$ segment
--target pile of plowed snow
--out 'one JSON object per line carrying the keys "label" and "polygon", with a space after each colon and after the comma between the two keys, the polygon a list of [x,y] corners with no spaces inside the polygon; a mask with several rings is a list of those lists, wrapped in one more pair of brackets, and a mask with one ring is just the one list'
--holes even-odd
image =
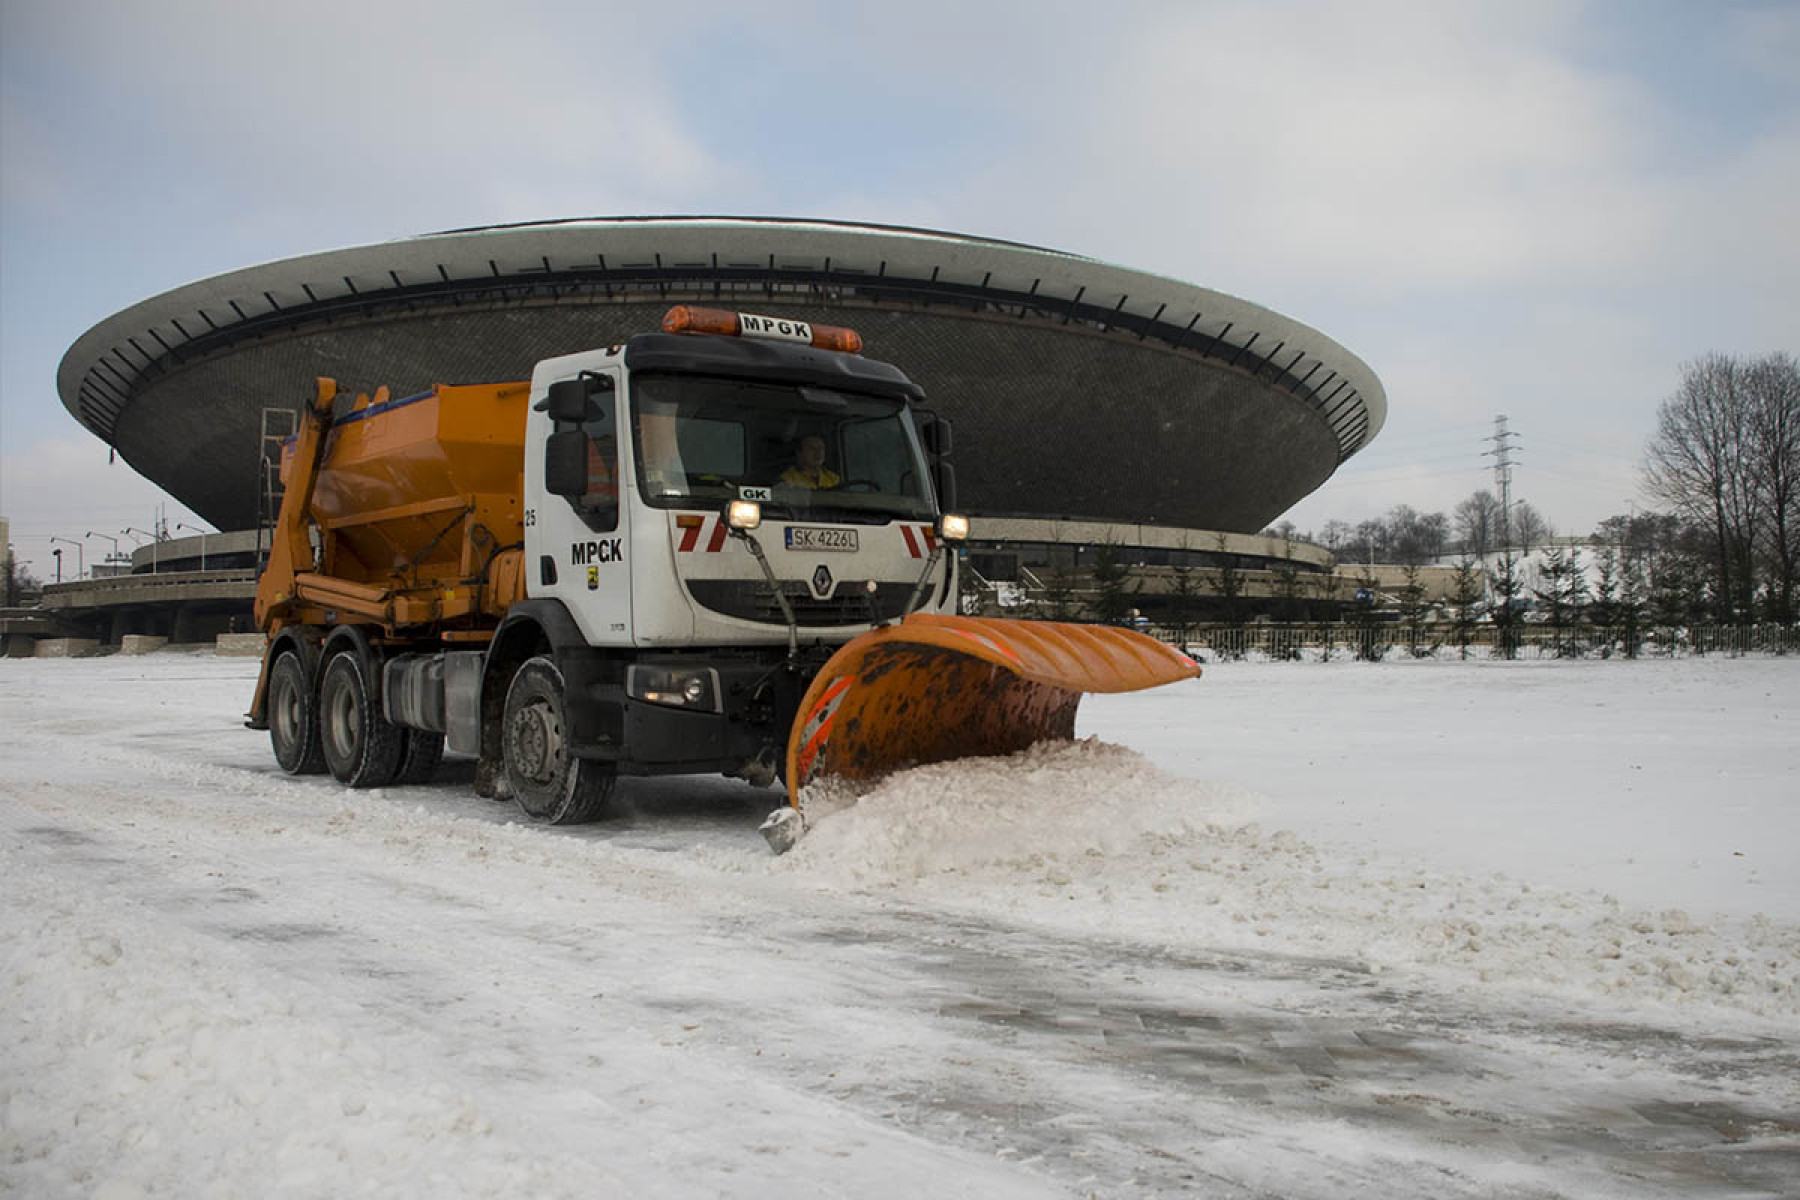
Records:
{"label": "pile of plowed snow", "polygon": [[1768,1019],[1800,1016],[1800,926],[1759,916],[1696,921],[1680,910],[1634,911],[1607,894],[1539,888],[1497,873],[1475,879],[1370,857],[1334,858],[1286,831],[1266,831],[1255,823],[1259,799],[1241,788],[1174,778],[1131,750],[1090,740],[1039,746],[1015,756],[934,765],[896,773],[851,804],[828,795],[809,808],[812,830],[774,869],[834,890],[894,890],[914,899],[1064,928],[1075,926],[1189,950],[1247,950],[1336,959],[1367,970],[1420,969],[1456,986],[1517,988],[1604,1000],[1717,1006]]}
{"label": "pile of plowed snow", "polygon": [[1163,772],[1137,752],[1091,739],[1069,743],[1044,743],[1013,756],[935,764],[897,773],[848,804],[824,789],[803,798],[812,828],[787,861],[824,881],[855,885],[894,884],[936,875],[1036,876],[1051,862],[1071,853],[1084,858],[1129,855],[1147,839],[1191,836],[1243,825],[1256,811],[1256,797],[1236,789],[1201,787]]}

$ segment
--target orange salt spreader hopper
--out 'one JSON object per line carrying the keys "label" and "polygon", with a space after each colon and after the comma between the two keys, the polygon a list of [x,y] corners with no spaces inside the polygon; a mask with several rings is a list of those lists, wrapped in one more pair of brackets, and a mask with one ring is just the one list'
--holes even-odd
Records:
{"label": "orange salt spreader hopper", "polygon": [[1042,741],[1073,739],[1076,710],[1083,693],[1136,691],[1199,676],[1201,667],[1186,655],[1144,634],[1112,626],[915,614],[897,624],[867,633],[838,649],[817,675],[803,698],[788,744],[785,775],[790,806],[772,814],[762,831],[779,853],[802,833],[801,794],[810,782],[823,777],[870,781],[900,768],[964,757],[1008,755]]}

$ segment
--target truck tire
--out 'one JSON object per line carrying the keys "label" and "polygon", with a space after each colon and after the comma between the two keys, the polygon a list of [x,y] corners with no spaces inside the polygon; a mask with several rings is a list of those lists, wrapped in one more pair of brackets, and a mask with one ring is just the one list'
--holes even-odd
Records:
{"label": "truck tire", "polygon": [[270,671],[267,702],[267,717],[273,755],[283,771],[292,775],[311,775],[323,773],[326,769],[320,736],[316,695],[299,654],[290,652],[279,655]]}
{"label": "truck tire", "polygon": [[444,752],[445,739],[443,734],[420,730],[404,730],[403,735],[403,750],[400,767],[395,779],[397,786],[422,785],[430,782],[440,763]]}
{"label": "truck tire", "polygon": [[600,763],[568,755],[563,735],[566,728],[563,678],[550,657],[538,656],[523,663],[515,674],[506,694],[502,731],[505,773],[516,803],[529,817],[552,824],[575,824],[592,820],[601,814],[616,783],[616,776]]}
{"label": "truck tire", "polygon": [[359,653],[349,652],[332,656],[324,670],[319,689],[319,732],[325,761],[335,779],[352,788],[380,787],[392,783],[398,774],[405,745],[404,731],[387,720],[373,694],[367,670]]}

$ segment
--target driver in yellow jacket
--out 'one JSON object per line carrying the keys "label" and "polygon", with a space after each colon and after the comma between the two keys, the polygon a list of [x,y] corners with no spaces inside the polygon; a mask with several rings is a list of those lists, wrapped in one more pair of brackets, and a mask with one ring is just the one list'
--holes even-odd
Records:
{"label": "driver in yellow jacket", "polygon": [[795,464],[784,471],[780,477],[781,483],[816,490],[836,488],[842,483],[841,477],[835,472],[824,466],[825,444],[823,437],[817,434],[807,434],[800,439],[796,449]]}

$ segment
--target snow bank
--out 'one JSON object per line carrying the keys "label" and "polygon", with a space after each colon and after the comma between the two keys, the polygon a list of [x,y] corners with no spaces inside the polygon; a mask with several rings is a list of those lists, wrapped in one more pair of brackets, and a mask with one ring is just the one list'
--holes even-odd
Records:
{"label": "snow bank", "polygon": [[1545,888],[1496,872],[1473,877],[1419,867],[1401,870],[1376,857],[1320,849],[1287,830],[1266,830],[1252,821],[1261,804],[1247,789],[1176,778],[1131,750],[1090,739],[1001,758],[917,768],[890,777],[853,804],[819,816],[796,850],[772,868],[828,889],[889,889],[915,902],[1140,940],[1194,952],[1226,949],[1332,959],[1375,974],[1398,969],[1426,972],[1452,990],[1547,994],[1606,1005],[1651,1003],[1782,1022],[1800,1015],[1800,926],[1760,915],[1696,920],[1680,909],[1632,909],[1612,895]]}
{"label": "snow bank", "polygon": [[816,788],[802,798],[812,829],[783,863],[819,881],[841,886],[893,884],[943,874],[1013,878],[1038,874],[1073,849],[1079,855],[1127,855],[1147,837],[1185,837],[1243,824],[1256,811],[1255,797],[1237,788],[1200,785],[1165,774],[1137,752],[1091,739],[1063,744],[1044,743],[1014,756],[936,764],[897,773],[855,800]]}

